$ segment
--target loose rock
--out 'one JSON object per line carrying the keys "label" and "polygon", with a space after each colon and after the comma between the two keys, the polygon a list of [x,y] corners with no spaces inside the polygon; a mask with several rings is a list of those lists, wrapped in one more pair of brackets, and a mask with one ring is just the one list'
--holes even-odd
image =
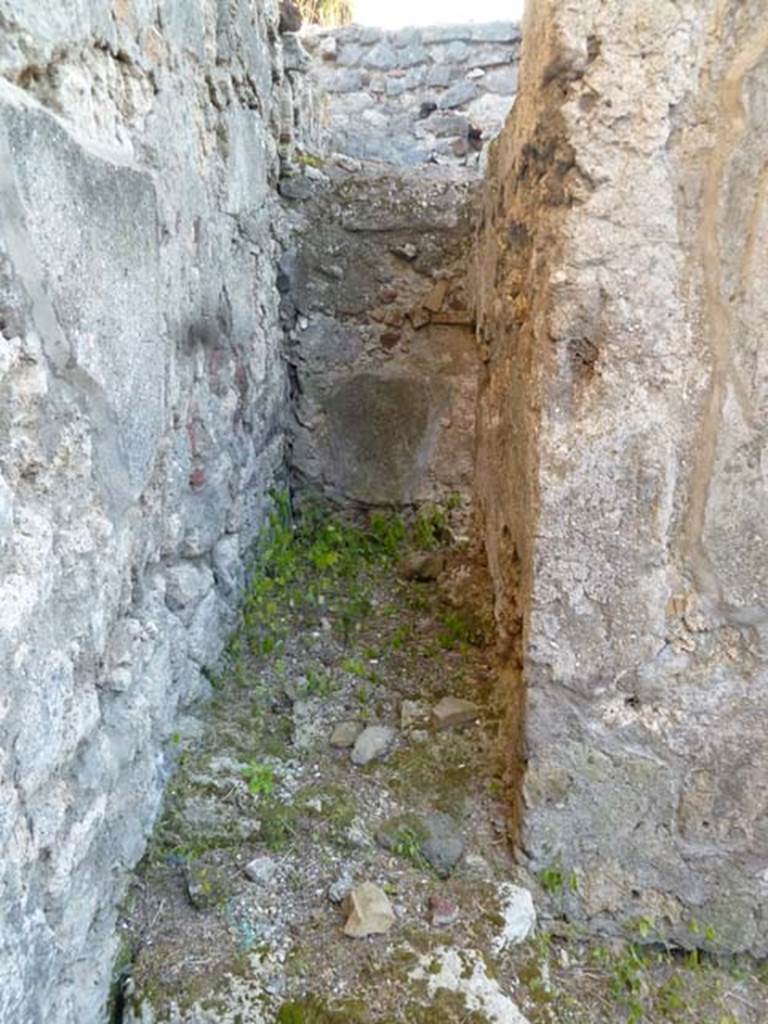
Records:
{"label": "loose rock", "polygon": [[473,702],[451,696],[443,698],[433,709],[432,714],[433,725],[438,729],[443,729],[467,724],[476,721],[480,711],[479,706]]}
{"label": "loose rock", "polygon": [[259,856],[248,863],[244,869],[244,873],[249,880],[258,884],[267,885],[274,879],[278,869],[278,864],[273,858],[265,856]]}
{"label": "loose rock", "polygon": [[185,866],[185,877],[187,892],[191,903],[199,910],[209,910],[221,904],[228,899],[232,892],[232,886],[228,874],[220,863],[216,852],[212,851],[203,854],[198,858]]}
{"label": "loose rock", "polygon": [[439,552],[413,552],[402,559],[398,567],[398,573],[404,580],[413,580],[421,582],[428,582],[436,580],[445,569],[446,561],[445,556]]}
{"label": "loose rock", "polygon": [[349,720],[340,722],[334,727],[329,740],[330,745],[338,749],[347,749],[353,747],[362,730],[362,726],[356,721]]}
{"label": "loose rock", "polygon": [[351,937],[359,938],[374,934],[384,934],[390,930],[395,920],[394,912],[387,896],[379,887],[367,881],[351,891],[347,898],[346,907],[349,916],[344,927],[344,933]]}
{"label": "loose rock", "polygon": [[359,766],[365,765],[375,759],[383,757],[393,744],[396,734],[394,729],[384,726],[369,726],[357,737],[351,755],[352,762]]}
{"label": "loose rock", "polygon": [[533,933],[536,922],[536,913],[531,894],[526,888],[505,883],[500,888],[499,892],[502,902],[502,912],[504,923],[501,934],[494,940],[493,947],[495,953],[499,953],[512,945],[518,944],[526,939]]}
{"label": "loose rock", "polygon": [[376,831],[376,840],[384,849],[403,854],[402,848],[405,837],[440,877],[448,877],[463,853],[464,843],[453,820],[447,815],[440,812],[432,812],[422,817],[414,814],[400,815],[389,819]]}
{"label": "loose rock", "polygon": [[444,927],[454,923],[458,918],[458,907],[448,899],[442,896],[436,895],[432,895],[429,900],[430,921],[433,926],[438,927]]}
{"label": "loose rock", "polygon": [[422,854],[440,877],[448,877],[461,857],[464,849],[464,842],[452,820],[449,816],[438,812],[434,812],[426,816],[424,820],[428,836],[421,844],[420,849]]}

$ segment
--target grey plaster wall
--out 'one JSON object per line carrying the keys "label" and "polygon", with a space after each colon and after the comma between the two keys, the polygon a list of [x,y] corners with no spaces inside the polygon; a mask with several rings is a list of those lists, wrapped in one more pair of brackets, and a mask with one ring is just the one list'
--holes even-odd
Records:
{"label": "grey plaster wall", "polygon": [[478,258],[479,331],[485,365],[480,387],[477,485],[501,625],[526,698],[524,746],[511,739],[515,771],[525,772],[520,850],[534,870],[557,866],[567,881],[562,897],[567,914],[610,932],[645,918],[650,938],[765,954],[768,950],[768,565],[766,444],[768,294],[766,197],[768,42],[763,3],[705,0],[669,3],[538,0],[525,21],[521,87],[511,120],[491,155]]}
{"label": "grey plaster wall", "polygon": [[261,522],[269,486],[282,479],[288,386],[281,351],[275,276],[281,245],[274,186],[297,146],[317,147],[312,100],[300,70],[287,70],[296,39],[279,35],[277,4],[204,0],[83,0],[75,5],[8,0],[0,4],[0,694],[0,1017],[3,1024],[93,1024],[101,1020],[116,946],[115,911],[128,871],[141,855],[173,757],[172,732],[184,726],[183,710],[208,690],[204,671],[217,657],[241,582],[243,555]]}
{"label": "grey plaster wall", "polygon": [[326,96],[324,123],[330,149],[360,157],[394,164],[417,165],[429,162],[477,165],[483,146],[499,132],[512,105],[517,88],[520,33],[517,23],[497,22],[484,24],[448,25],[387,31],[371,27],[353,26],[332,30],[305,30],[301,40],[314,56],[312,73]]}

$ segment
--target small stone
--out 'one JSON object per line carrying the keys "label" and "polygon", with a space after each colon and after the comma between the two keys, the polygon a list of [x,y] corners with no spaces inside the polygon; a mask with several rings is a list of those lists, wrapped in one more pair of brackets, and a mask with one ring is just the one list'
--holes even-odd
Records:
{"label": "small stone", "polygon": [[389,750],[395,739],[396,733],[394,729],[384,726],[368,726],[356,739],[351,755],[352,762],[359,766],[365,765],[375,759],[383,757]]}
{"label": "small stone", "polygon": [[353,44],[345,44],[337,54],[338,64],[345,66],[351,66],[359,64],[364,52],[363,47]]}
{"label": "small stone", "polygon": [[279,30],[281,33],[290,32],[296,32],[301,28],[303,17],[299,6],[292,0],[281,0],[279,11]]}
{"label": "small stone", "polygon": [[385,71],[391,70],[397,67],[399,62],[398,54],[395,51],[388,43],[382,41],[372,48],[369,52],[366,59],[366,64],[372,68]]}
{"label": "small stone", "polygon": [[515,42],[521,38],[521,31],[518,23],[512,22],[487,22],[471,25],[471,31],[472,39],[477,41],[498,43]]}
{"label": "small stone", "polygon": [[334,35],[328,35],[321,40],[319,48],[319,54],[321,59],[329,61],[335,60],[337,53],[337,41]]}
{"label": "small stone", "polygon": [[263,885],[267,885],[271,883],[275,877],[278,869],[278,864],[273,858],[266,856],[260,856],[255,858],[246,865],[243,872],[250,881]]}
{"label": "small stone", "polygon": [[421,305],[431,312],[437,312],[441,310],[449,290],[449,282],[445,280],[439,280],[433,286],[427,294],[422,300]]}
{"label": "small stone", "polygon": [[464,843],[451,818],[439,812],[433,812],[425,817],[424,822],[428,836],[420,845],[420,850],[422,854],[440,877],[447,878],[463,854]]}
{"label": "small stone", "polygon": [[414,552],[405,556],[398,565],[398,573],[402,579],[423,582],[430,582],[436,580],[445,569],[446,562],[445,555],[439,552]]}
{"label": "small stone", "polygon": [[345,869],[339,876],[328,888],[328,897],[330,901],[337,904],[341,904],[348,895],[353,887],[353,880],[351,874]]}
{"label": "small stone", "polygon": [[471,81],[462,80],[449,88],[443,93],[438,102],[438,106],[442,109],[452,109],[466,104],[477,98],[479,92],[475,83]]}
{"label": "small stone", "polygon": [[366,882],[352,890],[347,897],[346,904],[348,918],[344,927],[344,933],[349,937],[360,938],[370,935],[387,933],[395,922],[394,912],[387,896],[379,887],[370,882]]}
{"label": "small stone", "polygon": [[445,88],[449,86],[453,77],[453,69],[450,65],[444,64],[433,65],[428,71],[426,81],[428,86]]}
{"label": "small stone", "polygon": [[471,70],[466,74],[465,78],[472,80],[476,80],[481,78],[485,76],[485,71],[481,67],[476,67]]}
{"label": "small stone", "polygon": [[516,66],[512,66],[508,68],[499,68],[491,70],[486,75],[483,82],[483,87],[490,92],[504,96],[509,96],[513,95],[517,92],[518,84],[518,71]]}
{"label": "small stone", "polygon": [[281,196],[290,200],[305,201],[312,195],[313,187],[311,180],[303,175],[294,175],[280,180],[278,184],[278,190]]}
{"label": "small stone", "polygon": [[473,702],[452,696],[448,696],[442,699],[432,710],[433,725],[438,729],[443,729],[468,724],[476,720],[480,712],[478,705]]}
{"label": "small stone", "polygon": [[349,720],[338,723],[334,728],[331,734],[329,742],[332,747],[339,749],[348,749],[354,746],[356,741],[362,730],[362,726],[356,721]]}
{"label": "small stone", "polygon": [[200,910],[208,910],[220,905],[228,899],[233,891],[227,872],[219,862],[217,851],[209,851],[185,866],[185,878],[187,891],[190,901],[194,907]]}
{"label": "small stone", "polygon": [[307,69],[310,63],[311,58],[302,45],[297,35],[293,33],[285,33],[283,36],[283,65],[285,70],[299,71],[303,71]]}
{"label": "small stone", "polygon": [[536,913],[531,893],[525,888],[507,883],[500,885],[499,894],[501,901],[501,911],[504,922],[501,934],[494,939],[493,946],[494,952],[498,954],[509,947],[525,940],[533,933],[536,922]]}
{"label": "small stone", "polygon": [[358,160],[345,154],[337,154],[332,155],[333,162],[343,170],[347,171],[349,173],[359,173],[362,169],[362,163]]}
{"label": "small stone", "polygon": [[325,87],[328,92],[335,93],[346,93],[360,91],[363,87],[363,81],[361,72],[353,68],[340,68],[329,76],[325,83]]}
{"label": "small stone", "polygon": [[433,926],[438,927],[444,927],[453,924],[458,918],[459,914],[457,906],[445,897],[437,895],[432,895],[429,900],[430,921]]}
{"label": "small stone", "polygon": [[512,63],[514,56],[513,51],[508,47],[486,47],[481,49],[475,49],[472,53],[468,62],[471,67],[476,68],[483,68],[495,66],[502,66]]}
{"label": "small stone", "polygon": [[191,621],[195,609],[214,587],[214,576],[207,566],[198,566],[188,562],[183,562],[167,570],[166,579],[166,605],[187,624]]}
{"label": "small stone", "polygon": [[427,325],[431,319],[430,313],[421,307],[415,307],[409,314],[412,326],[416,331]]}
{"label": "small stone", "polygon": [[413,243],[405,243],[401,245],[392,247],[392,253],[410,262],[414,260],[418,254],[418,249]]}
{"label": "small stone", "polygon": [[[400,815],[390,818],[379,827],[376,833],[376,841],[385,849],[401,855],[411,856],[413,846],[441,878],[447,878],[463,854],[464,843],[452,819],[447,815],[440,812],[433,812],[422,817],[411,814]],[[404,845],[407,841],[408,851],[404,855]]]}
{"label": "small stone", "polygon": [[418,44],[401,48],[397,56],[399,68],[407,68],[415,65],[427,63],[430,58],[429,50]]}

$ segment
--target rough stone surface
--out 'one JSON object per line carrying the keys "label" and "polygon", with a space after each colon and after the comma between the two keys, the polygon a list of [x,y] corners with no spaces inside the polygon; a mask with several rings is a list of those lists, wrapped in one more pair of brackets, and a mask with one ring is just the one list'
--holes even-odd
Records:
{"label": "rough stone surface", "polygon": [[441,699],[432,710],[432,722],[437,729],[448,728],[468,724],[476,720],[480,710],[477,704],[469,700],[448,696]]}
{"label": "rough stone surface", "polygon": [[507,883],[502,883],[499,889],[499,895],[501,903],[501,915],[503,919],[502,931],[496,939],[494,945],[494,950],[498,953],[529,938],[534,933],[536,922],[536,913],[531,893],[525,888]]}
{"label": "rough stone surface", "polygon": [[371,935],[388,933],[395,921],[394,912],[387,896],[379,887],[369,882],[365,882],[351,891],[345,900],[348,917],[344,927],[345,934],[354,938],[361,938]]}
{"label": "rough stone surface", "polygon": [[424,821],[426,836],[420,844],[420,852],[440,877],[447,878],[451,873],[463,854],[464,848],[464,842],[456,825],[452,818],[440,812],[433,812],[425,816]]}
{"label": "rough stone surface", "polygon": [[17,0],[1,5],[0,94],[0,659],[3,680],[0,717],[0,1021],[33,1024],[101,1021],[116,947],[115,910],[129,870],[140,857],[173,761],[172,735],[179,714],[209,689],[202,670],[218,656],[242,577],[240,562],[263,518],[267,489],[283,477],[283,435],[288,389],[281,353],[275,271],[277,259],[275,189],[283,158],[313,142],[311,97],[297,72],[284,70],[276,4],[185,2],[43,4]]}
{"label": "rough stone surface", "polygon": [[349,720],[337,724],[332,731],[329,741],[331,746],[341,749],[347,749],[353,747],[362,730],[361,724],[357,721]]}
{"label": "rough stone surface", "polygon": [[[527,689],[525,783],[520,848],[535,871],[558,863],[569,885],[568,914],[609,931],[641,916],[653,923],[653,935],[687,945],[707,942],[698,930],[707,926],[720,948],[768,953],[765,907],[768,858],[768,664],[768,542],[765,471],[767,374],[765,361],[768,279],[762,253],[766,244],[764,97],[768,88],[768,38],[762,5],[725,0],[614,4],[544,0],[528,6],[520,90],[511,120],[492,153],[478,269],[479,333],[486,362],[480,396],[478,490],[500,624]],[[512,703],[519,701],[520,681],[513,677]],[[524,755],[513,737],[512,760]]]}
{"label": "rough stone surface", "polygon": [[288,337],[287,357],[293,368],[295,409],[290,456],[297,483],[343,503],[379,505],[446,500],[451,493],[467,494],[471,491],[477,370],[478,364],[465,284],[475,193],[474,185],[460,169],[434,168],[419,174],[366,167],[351,173],[333,163],[325,168],[330,181],[314,183],[315,197],[297,209],[293,235],[301,242],[285,257],[283,313]]}
{"label": "rough stone surface", "polygon": [[398,565],[398,573],[403,579],[424,582],[435,581],[446,568],[446,559],[444,553],[428,551],[429,552],[414,552],[407,555]]}
{"label": "rough stone surface", "polygon": [[355,742],[350,755],[352,762],[359,766],[363,766],[378,758],[384,757],[391,747],[396,737],[396,732],[393,728],[385,726],[368,726],[360,733]]}
{"label": "rough stone surface", "polygon": [[264,885],[270,884],[276,877],[279,867],[278,863],[274,858],[262,855],[254,859],[247,864],[244,869],[244,873],[249,880],[257,884]]}
{"label": "rough stone surface", "polygon": [[[327,114],[328,148],[359,157],[402,165],[418,165],[427,162],[478,165],[481,147],[499,132],[512,105],[516,91],[520,41],[519,27],[511,23],[493,23],[486,25],[409,29],[407,38],[400,33],[354,27],[321,30],[306,28],[302,40],[315,57],[313,72],[319,89],[328,93]],[[492,117],[487,107],[481,124],[467,116],[454,133],[436,133],[421,113],[424,108],[458,111],[467,115],[472,103],[489,96],[503,100],[495,105]]]}

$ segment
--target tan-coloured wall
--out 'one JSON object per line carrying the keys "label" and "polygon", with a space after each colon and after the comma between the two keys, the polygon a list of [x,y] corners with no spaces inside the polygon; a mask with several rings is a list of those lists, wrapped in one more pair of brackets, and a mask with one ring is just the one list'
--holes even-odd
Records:
{"label": "tan-coloured wall", "polygon": [[763,908],[768,890],[768,675],[765,646],[768,621],[768,528],[765,517],[768,294],[766,195],[768,43],[764,4],[729,0],[631,0],[622,4],[541,0],[528,5],[518,103],[491,157],[477,259],[479,327],[484,363],[479,402],[477,492],[508,658],[523,665],[526,766],[520,848],[535,871],[558,863],[569,882],[562,898],[570,914],[609,931],[645,917],[657,936],[765,953],[768,947]]}

